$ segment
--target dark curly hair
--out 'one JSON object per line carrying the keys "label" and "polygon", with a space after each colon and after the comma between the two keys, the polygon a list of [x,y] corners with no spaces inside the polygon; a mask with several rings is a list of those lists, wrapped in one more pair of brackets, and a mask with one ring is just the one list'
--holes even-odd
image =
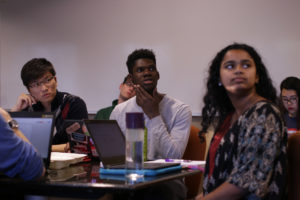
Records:
{"label": "dark curly hair", "polygon": [[23,82],[24,86],[26,86],[28,89],[29,84],[38,79],[42,77],[45,73],[50,72],[54,77],[56,74],[55,70],[51,62],[44,58],[33,58],[24,65],[21,71],[21,78]]}
{"label": "dark curly hair", "polygon": [[134,51],[128,56],[126,64],[128,69],[128,71],[131,75],[133,72],[133,68],[135,64],[135,61],[142,58],[144,59],[148,59],[153,60],[153,61],[156,65],[156,60],[155,55],[153,51],[148,49],[138,49]]}
{"label": "dark curly hair", "polygon": [[243,50],[247,52],[251,57],[254,61],[256,66],[256,72],[259,78],[259,81],[256,85],[256,92],[261,96],[265,98],[274,103],[276,102],[276,91],[269,76],[266,68],[262,61],[261,57],[254,48],[246,44],[237,43],[233,43],[223,49],[218,53],[212,61],[209,68],[209,76],[207,82],[207,90],[205,95],[203,99],[204,103],[204,106],[202,110],[202,123],[201,121],[202,129],[199,135],[206,133],[209,126],[211,125],[215,125],[217,130],[220,125],[228,114],[234,111],[234,108],[230,100],[224,87],[218,85],[220,80],[220,67],[224,57],[226,53],[230,50]]}
{"label": "dark curly hair", "polygon": [[299,99],[300,95],[300,79],[296,77],[287,77],[281,82],[280,87],[280,107],[283,114],[287,113],[288,112],[283,105],[281,98],[281,94],[283,89],[290,90],[295,90],[297,94],[298,100],[298,112],[296,118],[297,116],[297,125],[299,129],[300,127],[300,103]]}

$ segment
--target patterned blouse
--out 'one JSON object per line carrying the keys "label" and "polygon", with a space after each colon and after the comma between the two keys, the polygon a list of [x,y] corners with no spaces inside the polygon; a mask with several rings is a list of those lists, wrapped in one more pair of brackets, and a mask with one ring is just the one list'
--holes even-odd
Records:
{"label": "patterned blouse", "polygon": [[[221,127],[215,134],[212,140],[208,156],[207,155],[205,174],[203,186],[204,194],[208,194],[225,182],[235,185],[248,191],[248,194],[242,199],[253,200],[262,200],[270,199],[274,200],[281,199],[285,191],[286,163],[286,155],[287,135],[285,127],[279,111],[274,105],[266,101],[260,101],[250,108],[242,115],[238,119],[230,129],[229,127],[231,115],[224,121]],[[220,142],[214,152],[212,147],[214,142],[218,141],[218,137]],[[226,133],[222,138],[222,131]]]}

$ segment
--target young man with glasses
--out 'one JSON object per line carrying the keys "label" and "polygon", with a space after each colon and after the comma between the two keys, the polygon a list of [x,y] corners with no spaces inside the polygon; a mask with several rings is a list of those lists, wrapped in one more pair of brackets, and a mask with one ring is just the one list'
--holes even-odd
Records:
{"label": "young man with glasses", "polygon": [[[56,130],[54,134],[53,142],[52,151],[66,151],[68,139],[66,131],[63,127],[64,121],[66,119],[84,119],[88,118],[87,108],[85,103],[82,99],[78,97],[65,92],[59,92],[57,89],[57,82],[56,73],[52,63],[44,58],[34,58],[26,63],[23,67],[21,71],[21,77],[24,85],[28,89],[29,94],[21,94],[18,98],[16,105],[10,111],[25,111],[48,112],[54,112],[56,117],[55,122],[55,126]],[[67,128],[70,133],[78,129],[78,124],[74,124]]]}
{"label": "young man with glasses", "polygon": [[294,133],[300,130],[300,111],[299,107],[300,101],[299,103],[300,87],[300,80],[296,77],[287,77],[287,78],[283,80],[280,86],[281,96],[281,104],[282,110],[288,131],[289,136]]}
{"label": "young man with glasses", "polygon": [[95,117],[95,119],[108,120],[110,116],[111,113],[115,107],[117,105],[121,103],[126,101],[132,97],[135,96],[135,92],[131,78],[128,74],[124,79],[123,83],[121,83],[119,87],[120,93],[118,99],[116,99],[112,102],[112,106],[101,109],[98,111]]}

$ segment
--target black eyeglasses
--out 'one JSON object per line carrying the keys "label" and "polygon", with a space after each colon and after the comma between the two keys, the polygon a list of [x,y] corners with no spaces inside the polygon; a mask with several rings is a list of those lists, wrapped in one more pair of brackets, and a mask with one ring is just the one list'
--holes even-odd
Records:
{"label": "black eyeglasses", "polygon": [[56,76],[50,76],[52,77],[48,77],[41,81],[36,81],[30,84],[29,83],[29,88],[38,88],[43,84],[47,86],[49,85],[54,78]]}
{"label": "black eyeglasses", "polygon": [[297,96],[285,97],[287,96],[282,96],[281,98],[283,102],[283,103],[288,104],[288,103],[295,104],[298,102],[298,97]]}
{"label": "black eyeglasses", "polygon": [[125,82],[124,84],[128,86],[129,87],[133,87],[135,85],[131,82]]}

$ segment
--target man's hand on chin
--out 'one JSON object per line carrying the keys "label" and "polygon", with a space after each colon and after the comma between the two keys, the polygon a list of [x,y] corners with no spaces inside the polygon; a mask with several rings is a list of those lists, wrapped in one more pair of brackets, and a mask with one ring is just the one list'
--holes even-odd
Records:
{"label": "man's hand on chin", "polygon": [[162,98],[162,97],[163,96],[158,93],[156,87],[153,92],[153,96],[152,96],[143,88],[139,85],[135,85],[134,87],[136,91],[136,101],[139,106],[142,107],[143,110],[147,116],[151,119],[159,115],[159,104]]}

